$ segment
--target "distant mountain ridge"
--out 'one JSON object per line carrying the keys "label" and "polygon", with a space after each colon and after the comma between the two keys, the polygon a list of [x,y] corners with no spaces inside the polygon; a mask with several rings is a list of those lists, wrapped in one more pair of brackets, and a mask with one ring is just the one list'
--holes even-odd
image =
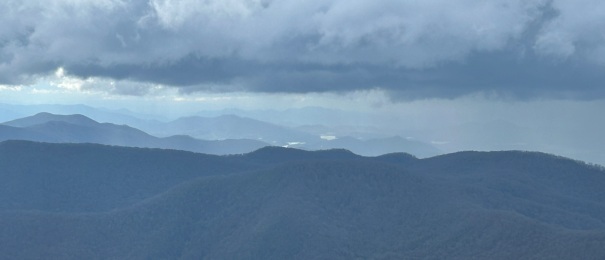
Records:
{"label": "distant mountain ridge", "polygon": [[45,112],[41,112],[29,117],[12,120],[2,124],[17,127],[29,127],[46,123],[53,121],[63,122],[78,125],[93,126],[99,123],[83,115],[78,114],[68,115],[58,115]]}
{"label": "distant mountain ridge", "polygon": [[185,117],[166,123],[158,123],[148,126],[149,131],[158,135],[165,135],[184,134],[199,138],[206,139],[242,138],[260,140],[275,146],[291,146],[295,148],[310,150],[339,149],[346,149],[358,154],[368,156],[374,156],[396,152],[404,152],[413,154],[420,157],[429,157],[442,153],[432,145],[415,140],[410,140],[396,136],[385,138],[378,138],[363,140],[348,136],[339,136],[332,140],[321,139],[319,135],[313,135],[306,132],[253,119],[234,115],[221,115],[214,117]]}
{"label": "distant mountain ridge", "polygon": [[[37,105],[21,105],[0,103],[0,123],[32,115],[41,112],[47,112],[55,114],[82,114],[98,122],[108,122],[120,125],[125,124],[162,138],[168,135],[153,133],[157,126],[174,120],[180,117],[194,114],[205,117],[217,117],[223,115],[236,115],[262,121],[309,134],[315,137],[325,135],[341,138],[351,137],[363,141],[400,136],[411,141],[420,141],[427,145],[438,149],[426,156],[422,150],[417,151],[405,145],[400,147],[397,152],[406,152],[421,157],[426,157],[463,150],[526,150],[541,151],[605,165],[605,155],[602,148],[605,144],[601,133],[605,131],[605,124],[599,120],[593,120],[589,118],[575,117],[582,123],[561,125],[555,120],[519,120],[512,118],[501,117],[478,119],[458,120],[454,118],[443,124],[433,120],[426,121],[420,117],[415,120],[412,114],[392,117],[384,117],[371,111],[364,112],[313,107],[290,108],[285,110],[273,109],[223,109],[215,110],[200,107],[200,112],[164,110],[160,107],[151,108],[147,113],[143,110],[136,112],[125,109],[111,109],[80,104],[76,105],[43,104]],[[290,146],[312,150],[330,148],[322,145],[320,141],[319,145],[313,144],[307,148],[295,145]],[[372,155],[393,152],[385,150],[365,155]],[[263,140],[271,145],[289,145],[270,142],[272,140]],[[561,115],[569,120],[571,114],[567,113]],[[401,118],[401,122],[393,122],[393,118]],[[351,150],[356,150],[351,147],[339,147]],[[403,120],[412,115],[412,120]],[[176,135],[186,134],[177,131]],[[443,125],[441,128],[432,126]],[[287,142],[300,142],[290,140]]]}
{"label": "distant mountain ridge", "polygon": [[[21,132],[16,129],[0,128],[0,140],[16,139],[52,142],[84,142],[139,147],[178,149],[190,151],[214,154],[236,154],[250,152],[267,145],[278,146],[289,146],[309,150],[346,149],[358,154],[368,156],[374,156],[397,152],[405,152],[421,157],[430,157],[441,153],[438,149],[426,143],[397,137],[362,140],[351,137],[339,137],[333,140],[324,140],[317,136],[293,129],[256,120],[233,115],[225,115],[209,118],[196,116],[180,118],[171,122],[148,121],[136,123],[144,128],[142,130],[126,125],[119,125],[111,123],[100,123],[81,114],[65,115],[59,115],[43,112],[34,115],[5,122],[1,125],[21,128]],[[166,136],[159,138],[153,135]]]}
{"label": "distant mountain ridge", "polygon": [[165,123],[159,123],[152,125],[153,129],[147,129],[151,132],[158,135],[189,135],[197,138],[206,139],[231,139],[235,138],[240,139],[247,139],[262,140],[273,145],[281,145],[291,141],[308,142],[312,140],[317,140],[320,138],[308,134],[281,126],[249,118],[246,118],[234,115],[221,115],[216,117],[204,117],[198,116],[184,117]]}
{"label": "distant mountain ridge", "polygon": [[366,140],[361,140],[351,137],[343,137],[332,140],[326,140],[314,146],[309,146],[318,149],[327,149],[342,148],[350,150],[357,154],[368,156],[376,156],[391,153],[406,151],[420,157],[429,157],[441,154],[439,150],[428,144],[414,140],[410,140],[397,136],[386,138],[378,138]]}
{"label": "distant mountain ridge", "polygon": [[83,115],[56,115],[48,113],[39,113],[32,116],[14,120],[4,123],[4,127],[0,127],[0,140],[9,140],[14,139],[53,142],[86,143],[94,143],[125,146],[174,149],[214,154],[236,154],[249,152],[268,145],[263,142],[255,140],[217,140],[207,141],[184,136],[175,136],[160,138],[150,135],[138,129],[125,125],[117,125],[109,123],[99,123]]}
{"label": "distant mountain ridge", "polygon": [[55,144],[18,141],[0,142],[0,250],[4,257],[12,259],[58,258],[67,259],[99,259],[118,258],[141,259],[373,259],[377,258],[402,259],[604,259],[605,253],[605,169],[561,157],[535,152],[463,152],[421,159],[403,154],[364,157],[342,150],[310,152],[290,148],[268,147],[243,155],[217,156],[170,150],[117,147],[93,144]]}

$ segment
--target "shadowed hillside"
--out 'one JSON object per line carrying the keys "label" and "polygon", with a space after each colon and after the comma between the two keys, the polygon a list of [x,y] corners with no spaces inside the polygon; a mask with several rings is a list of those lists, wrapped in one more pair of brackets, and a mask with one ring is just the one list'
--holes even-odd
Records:
{"label": "shadowed hillside", "polygon": [[420,157],[428,157],[437,155],[443,153],[431,145],[419,141],[409,140],[396,136],[395,137],[370,139],[366,140],[361,140],[351,137],[344,137],[331,140],[323,140],[312,145],[309,145],[308,148],[315,149],[318,147],[323,149],[344,148],[352,151],[357,154],[368,156],[378,156],[387,153],[392,153],[404,151],[408,151]]}
{"label": "shadowed hillside", "polygon": [[77,212],[104,211],[131,204],[165,191],[175,185],[202,176],[224,174],[250,170],[259,167],[248,163],[229,160],[223,157],[172,150],[146,149],[86,144],[49,144],[18,141],[5,141],[0,144],[0,210],[36,210],[58,212]]}
{"label": "shadowed hillside", "polygon": [[[69,144],[46,144],[17,141],[0,143],[0,159],[3,206],[0,215],[0,251],[10,259],[39,258],[90,259],[124,258],[138,259],[470,259],[605,259],[605,170],[579,162],[546,154],[522,152],[463,152],[420,160],[404,154],[393,154],[377,157],[363,157],[341,150],[314,152],[274,147],[239,156],[211,156],[175,151]],[[102,207],[89,207],[103,201],[109,201]]]}

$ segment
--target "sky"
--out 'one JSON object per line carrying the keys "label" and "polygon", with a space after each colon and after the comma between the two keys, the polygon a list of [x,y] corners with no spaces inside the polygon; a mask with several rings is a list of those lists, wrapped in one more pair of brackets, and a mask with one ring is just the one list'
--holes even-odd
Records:
{"label": "sky", "polygon": [[[0,95],[1,103],[26,104],[56,103],[67,104],[88,104],[102,107],[123,108],[172,116],[208,109],[236,108],[247,109],[286,109],[296,107],[325,107],[359,112],[360,117],[373,117],[385,120],[379,127],[405,129],[445,129],[492,122],[504,122],[536,132],[563,138],[561,148],[529,147],[568,154],[578,150],[576,143],[598,143],[603,138],[598,134],[604,124],[601,114],[605,107],[605,2],[596,0],[501,0],[483,1],[473,0],[375,1],[347,0],[204,0],[90,0],[5,0],[0,2]],[[605,154],[591,147],[592,156],[596,158]]]}

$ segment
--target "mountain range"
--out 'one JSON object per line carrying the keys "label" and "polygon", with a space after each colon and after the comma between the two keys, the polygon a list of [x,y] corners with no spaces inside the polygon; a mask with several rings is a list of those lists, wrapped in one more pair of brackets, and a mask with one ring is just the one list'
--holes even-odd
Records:
{"label": "mountain range", "polygon": [[125,146],[174,149],[213,154],[232,154],[247,153],[268,145],[285,146],[293,146],[301,149],[314,150],[337,148],[347,149],[362,155],[373,156],[395,152],[406,152],[421,157],[427,157],[440,154],[439,150],[428,144],[421,142],[397,137],[362,140],[351,137],[340,137],[333,140],[322,140],[319,135],[314,135],[290,128],[248,118],[230,115],[207,118],[198,116],[181,118],[167,122],[138,120],[132,122],[145,131],[126,125],[119,125],[111,123],[100,123],[81,114],[67,115],[60,115],[43,112],[34,115],[13,120],[0,124],[0,140],[26,140],[52,142],[94,143]]}
{"label": "mountain range", "polygon": [[285,127],[253,119],[249,118],[232,115],[222,115],[214,117],[204,117],[198,116],[184,117],[168,122],[155,122],[141,127],[150,133],[159,136],[182,135],[189,135],[196,138],[209,140],[224,139],[250,139],[261,140],[276,145],[286,144],[289,142],[308,142],[320,140],[320,137]]}
{"label": "mountain range", "polygon": [[543,153],[510,151],[502,152],[462,152],[421,159],[401,153],[372,157],[360,156],[345,150],[307,151],[288,148],[268,147],[242,155],[218,156],[171,150],[119,147],[94,144],[55,144],[20,141],[0,142],[0,252],[9,259],[329,259],[605,259],[605,171],[602,167]]}
{"label": "mountain range", "polygon": [[[415,117],[414,113],[398,116],[388,116],[366,111],[366,113],[317,107],[306,107],[283,110],[226,109],[220,110],[181,111],[163,110],[157,108],[135,112],[125,109],[111,109],[81,105],[17,105],[0,103],[0,122],[26,117],[41,112],[65,115],[78,114],[84,115],[98,122],[107,122],[119,125],[127,125],[158,137],[165,137],[173,135],[192,135],[181,131],[157,133],[157,130],[164,129],[173,121],[180,121],[178,117],[191,118],[201,117],[203,121],[222,121],[214,119],[223,116],[237,121],[237,118],[250,119],[292,132],[309,135],[315,140],[321,136],[333,136],[343,139],[356,139],[355,143],[394,138],[398,136],[402,139],[422,143],[423,149],[419,151],[409,148],[416,145],[412,143],[400,146],[396,151],[411,153],[420,157],[428,157],[440,154],[466,150],[480,150],[484,151],[503,150],[522,150],[541,151],[599,164],[605,165],[605,154],[602,150],[605,145],[605,139],[601,138],[605,128],[604,121],[586,117],[575,117],[568,111],[557,116],[554,110],[550,112],[556,120],[548,120],[544,118],[509,118],[500,116],[492,118],[450,117],[443,121],[433,118]],[[252,139],[267,138],[260,140],[271,145],[287,146],[296,143],[294,147],[312,150],[333,147],[333,145],[322,141],[310,143],[302,140],[305,138],[282,138],[279,142],[272,136],[283,137],[288,135],[268,135],[249,127],[250,132],[243,132]],[[228,137],[214,138],[225,134],[199,131],[207,136],[193,136],[198,139],[241,139],[246,137],[232,135]],[[386,149],[364,155],[370,156],[393,151]],[[246,130],[245,124],[235,123],[227,123]],[[565,124],[565,120],[578,121],[574,124]],[[356,144],[350,144],[346,149],[353,150]],[[235,133],[235,130],[229,130],[225,133]],[[297,143],[305,142],[305,147]],[[428,146],[430,153],[424,152]],[[216,126],[217,130],[225,127]]]}
{"label": "mountain range", "polygon": [[411,153],[419,157],[429,157],[441,154],[441,152],[433,146],[420,141],[403,138],[399,136],[392,136],[394,137],[380,138],[375,138],[366,140],[362,140],[351,137],[346,137],[336,138],[332,140],[324,140],[321,142],[308,145],[301,145],[301,148],[311,148],[311,150],[326,149],[335,149],[340,148],[349,150],[357,154],[368,156],[377,156],[390,153],[403,152]]}
{"label": "mountain range", "polygon": [[0,125],[0,140],[29,140],[62,143],[93,143],[137,147],[142,147],[174,149],[214,154],[233,154],[249,152],[268,145],[262,141],[241,139],[235,140],[201,140],[182,135],[159,138],[127,125],[118,125],[110,123],[99,123],[82,115],[58,115],[47,113],[39,113],[35,115],[6,122]]}

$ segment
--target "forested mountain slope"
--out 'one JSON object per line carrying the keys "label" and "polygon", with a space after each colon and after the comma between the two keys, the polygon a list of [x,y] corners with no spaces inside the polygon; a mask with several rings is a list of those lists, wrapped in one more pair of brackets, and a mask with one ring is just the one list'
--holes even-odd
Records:
{"label": "forested mountain slope", "polygon": [[265,148],[250,154],[235,156],[213,156],[177,151],[74,144],[50,144],[12,141],[0,143],[0,180],[3,200],[0,213],[0,250],[5,257],[13,259],[49,258],[82,259],[126,258],[133,259],[467,259],[605,259],[605,171],[598,167],[546,154],[522,152],[464,152],[423,159],[397,154],[365,158],[342,150],[311,152],[282,148]]}

